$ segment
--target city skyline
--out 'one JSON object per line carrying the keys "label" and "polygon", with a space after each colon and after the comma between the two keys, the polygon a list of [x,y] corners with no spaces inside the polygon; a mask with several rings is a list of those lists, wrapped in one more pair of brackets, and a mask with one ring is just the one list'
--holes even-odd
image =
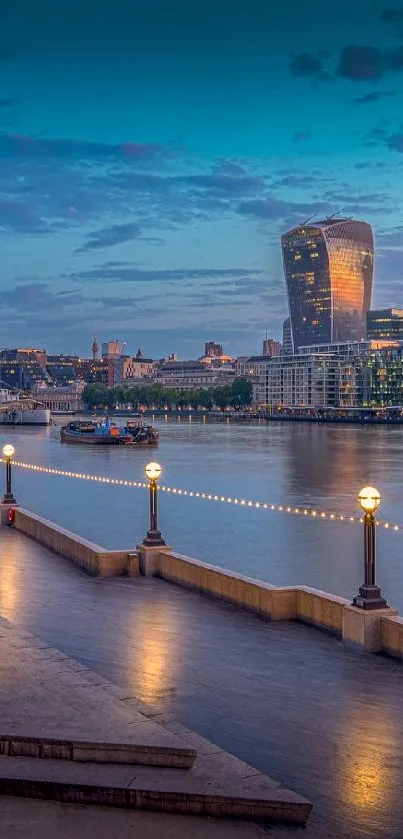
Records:
{"label": "city skyline", "polygon": [[120,0],[113,5],[101,0],[94,9],[75,0],[59,3],[18,1],[0,4],[0,60],[3,71],[0,84],[0,229],[2,241],[2,346],[45,345],[53,352],[89,354],[94,333],[105,341],[115,337],[158,357],[176,350],[182,358],[195,357],[206,339],[220,340],[234,356],[257,351],[265,331],[279,339],[287,308],[280,236],[312,215],[319,219],[338,210],[372,224],[376,253],[373,308],[403,307],[401,284],[403,237],[399,183],[403,170],[403,130],[397,114],[403,90],[403,6],[392,1],[350,4],[341,0],[335,12],[312,0],[309,16],[300,5],[274,10],[263,0],[233,5],[225,0],[186,3],[151,0],[146,7]]}

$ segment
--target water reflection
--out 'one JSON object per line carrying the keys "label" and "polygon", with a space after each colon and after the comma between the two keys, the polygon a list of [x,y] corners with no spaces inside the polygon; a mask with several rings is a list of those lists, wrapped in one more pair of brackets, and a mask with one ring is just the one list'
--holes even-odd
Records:
{"label": "water reflection", "polygon": [[133,622],[133,631],[135,635],[135,642],[139,649],[136,659],[139,669],[133,670],[133,661],[129,662],[129,671],[133,680],[133,691],[144,701],[152,705],[160,704],[164,697],[171,694],[175,689],[174,684],[178,677],[178,665],[181,657],[178,642],[180,638],[174,614],[166,609],[160,604],[149,604],[139,619],[138,614]]}
{"label": "water reflection", "polygon": [[13,554],[18,548],[19,543],[16,539],[12,544],[7,546],[7,556],[3,554],[0,564],[0,612],[3,616],[12,621],[17,621],[20,602],[21,590],[18,583],[18,566],[14,559]]}
{"label": "water reflection", "polygon": [[340,766],[340,789],[342,803],[349,809],[354,808],[357,812],[365,814],[368,809],[376,810],[378,817],[386,815],[390,808],[395,775],[393,761],[397,732],[395,722],[386,705],[375,706],[372,702],[363,701],[358,709],[344,718],[344,737],[341,735]]}

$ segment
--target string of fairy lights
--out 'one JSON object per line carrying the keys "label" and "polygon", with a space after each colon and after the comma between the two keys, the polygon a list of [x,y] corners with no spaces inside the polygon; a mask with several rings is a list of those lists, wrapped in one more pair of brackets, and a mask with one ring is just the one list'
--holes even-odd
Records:
{"label": "string of fairy lights", "polygon": [[[163,485],[158,485],[158,490],[172,495],[197,499],[245,508],[266,511],[277,512],[319,521],[329,521],[349,523],[363,523],[363,516],[354,516],[337,512],[331,512],[312,508],[304,505],[296,506],[259,501],[249,500],[241,498],[205,492],[195,491]],[[32,464],[17,460],[13,460],[13,467],[29,470],[34,472],[103,484],[132,488],[149,489],[149,482],[113,478],[59,469]],[[377,519],[376,523],[379,527],[396,532],[403,532],[403,524],[392,523]],[[0,458],[0,462],[5,462],[5,458]]]}

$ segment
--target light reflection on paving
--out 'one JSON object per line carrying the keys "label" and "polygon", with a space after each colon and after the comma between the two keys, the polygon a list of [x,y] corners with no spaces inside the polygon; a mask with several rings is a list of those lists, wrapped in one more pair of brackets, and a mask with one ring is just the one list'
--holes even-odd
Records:
{"label": "light reflection on paving", "polygon": [[[348,651],[339,640],[303,626],[290,623],[269,624],[229,606],[220,604],[157,580],[94,580],[85,576],[72,565],[7,528],[0,533],[0,613],[150,703],[167,712],[227,750],[312,800],[315,808],[304,837],[328,839],[397,839],[403,819],[403,802],[400,790],[403,771],[403,725],[401,706],[403,667],[395,661]],[[276,838],[285,832],[273,829],[269,834]]]}

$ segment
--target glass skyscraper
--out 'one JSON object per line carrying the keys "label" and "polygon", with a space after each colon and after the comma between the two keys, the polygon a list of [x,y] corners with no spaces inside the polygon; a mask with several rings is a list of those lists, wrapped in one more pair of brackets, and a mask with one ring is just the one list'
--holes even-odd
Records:
{"label": "glass skyscraper", "polygon": [[373,278],[374,244],[371,226],[365,222],[341,218],[330,218],[323,221],[309,223],[293,229],[282,236],[282,246],[284,269],[290,315],[293,350],[297,353],[298,347],[316,344],[360,340],[366,338],[366,317],[371,304]]}

